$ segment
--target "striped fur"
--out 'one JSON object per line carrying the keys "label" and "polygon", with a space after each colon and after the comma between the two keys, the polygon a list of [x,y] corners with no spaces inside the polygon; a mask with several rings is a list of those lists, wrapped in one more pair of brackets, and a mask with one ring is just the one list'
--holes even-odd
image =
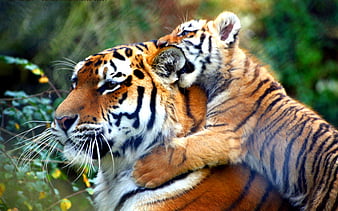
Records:
{"label": "striped fur", "polygon": [[[137,44],[120,46],[109,49],[89,57],[76,65],[72,79],[72,90],[55,112],[55,120],[52,126],[52,130],[55,137],[64,147],[64,155],[72,163],[82,165],[94,165],[99,167],[95,188],[95,203],[98,210],[145,210],[149,211],[178,210],[240,210],[252,208],[259,210],[288,210],[288,205],[263,177],[243,166],[223,166],[192,171],[175,178],[162,186],[152,189],[137,186],[131,175],[133,166],[138,159],[148,154],[153,147],[163,144],[173,136],[183,137],[193,132],[200,130],[205,123],[206,101],[205,93],[197,86],[186,89],[179,88],[176,83],[177,77],[172,71],[182,69],[186,59],[177,60],[182,54],[179,49],[158,49],[155,41]],[[219,179],[224,177],[230,180]]]}
{"label": "striped fur", "polygon": [[199,20],[194,20],[181,24],[170,34],[159,39],[158,45],[173,45],[180,48],[184,52],[189,67],[177,72],[180,87],[188,87],[193,84],[198,85],[204,89],[208,97],[206,121],[204,130],[186,137],[173,139],[168,150],[161,148],[156,149],[156,153],[151,154],[137,163],[134,174],[138,183],[147,187],[155,187],[179,174],[204,167],[228,163],[238,163],[243,162],[269,179],[279,190],[286,197],[296,206],[303,210],[338,210],[338,147],[337,130],[318,115],[307,107],[288,96],[281,84],[277,82],[267,68],[247,53],[238,47],[237,35],[240,29],[240,22],[235,14],[228,12],[223,12],[213,21]]}

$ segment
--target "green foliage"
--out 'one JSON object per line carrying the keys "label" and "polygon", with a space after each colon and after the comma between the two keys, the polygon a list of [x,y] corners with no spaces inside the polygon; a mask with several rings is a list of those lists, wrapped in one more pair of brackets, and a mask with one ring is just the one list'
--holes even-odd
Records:
{"label": "green foliage", "polygon": [[[65,84],[65,78],[70,78],[71,72],[63,71],[50,65],[52,61],[59,61],[65,58],[78,62],[90,55],[116,45],[134,42],[140,42],[157,38],[162,30],[158,27],[157,20],[159,15],[156,6],[156,2],[141,0],[126,0],[122,1],[12,1],[5,1],[1,2],[1,9],[0,18],[3,22],[0,26],[0,39],[1,43],[0,48],[0,54],[9,55],[15,57],[25,58],[39,65],[45,71],[47,75],[52,77],[56,85],[64,89],[69,87]],[[4,69],[0,69],[0,74],[9,71]]]}
{"label": "green foliage", "polygon": [[281,0],[271,8],[271,12],[262,20],[264,25],[264,38],[261,40],[266,53],[263,57],[272,65],[274,70],[280,75],[282,83],[286,88],[288,93],[300,101],[312,107],[330,122],[337,126],[338,124],[338,109],[337,105],[338,89],[338,61],[336,61],[338,36],[334,32],[333,28],[338,17],[338,6],[331,0],[323,2],[314,0],[297,1]]}
{"label": "green foliage", "polygon": [[52,103],[51,99],[43,97],[39,97],[29,96],[23,91],[18,91],[16,92],[10,91],[5,92],[5,96],[12,97],[7,100],[0,100],[0,108],[3,112],[2,111],[1,119],[7,120],[5,128],[11,131],[15,131],[15,132],[27,130],[36,126],[35,120],[43,121],[47,124],[52,121],[53,113],[55,108],[55,104],[61,101],[61,98]]}
{"label": "green foliage", "polygon": [[0,61],[2,61],[7,64],[14,64],[22,66],[25,69],[30,70],[33,74],[41,76],[45,74],[44,73],[37,65],[30,62],[26,59],[20,58],[16,58],[8,56],[0,55]]}
{"label": "green foliage", "polygon": [[[36,161],[24,166],[17,166],[16,161],[11,154],[5,151],[5,145],[0,144],[1,151],[0,156],[0,175],[3,192],[0,199],[0,210],[6,210],[12,208],[17,208],[20,210],[45,210],[56,201],[60,198],[58,190],[52,187],[50,182],[46,179],[47,173],[42,167],[42,163],[40,161]],[[59,210],[56,205],[49,210]]]}
{"label": "green foliage", "polygon": [[[33,95],[28,95],[23,91],[8,91],[4,94],[9,98],[0,99],[0,109],[2,112],[0,116],[2,124],[0,132],[0,210],[5,210],[15,208],[22,210],[64,210],[70,206],[76,209],[82,209],[91,207],[91,201],[89,196],[92,192],[89,181],[85,173],[82,177],[86,185],[80,181],[74,182],[74,175],[78,175],[78,173],[66,174],[61,171],[67,165],[61,155],[62,149],[56,145],[53,146],[54,150],[51,150],[52,147],[46,139],[38,139],[39,135],[47,128],[52,120],[54,112],[57,106],[63,99],[55,97],[53,101],[49,96],[46,97],[42,94]],[[64,187],[72,187],[64,191]],[[74,203],[80,199],[82,203]],[[65,172],[71,172],[69,169]]]}
{"label": "green foliage", "polygon": [[[71,182],[71,178],[60,171],[59,167],[64,167],[66,164],[61,155],[62,150],[58,145],[52,144],[52,140],[49,140],[50,136],[42,136],[39,134],[48,134],[48,128],[53,118],[55,109],[62,100],[59,91],[54,89],[53,85],[44,74],[43,70],[36,65],[25,59],[6,56],[0,56],[0,60],[6,64],[12,64],[22,66],[23,69],[30,71],[39,76],[45,80],[38,80],[42,83],[48,82],[53,90],[34,95],[29,95],[23,91],[7,91],[3,94],[6,98],[0,99],[0,120],[1,124],[0,133],[0,210],[16,209],[23,210],[67,210],[71,207],[75,207],[75,209],[84,209],[80,206],[90,207],[91,200],[88,194],[92,194],[92,189],[86,174],[81,175],[87,187],[80,183]],[[72,189],[67,191],[63,190],[63,185],[57,186],[53,185],[60,182],[72,187]],[[79,206],[72,206],[72,200],[77,201],[80,194],[86,194],[81,197],[82,203],[75,203]],[[66,198],[61,198],[62,195],[77,196],[70,199]]]}

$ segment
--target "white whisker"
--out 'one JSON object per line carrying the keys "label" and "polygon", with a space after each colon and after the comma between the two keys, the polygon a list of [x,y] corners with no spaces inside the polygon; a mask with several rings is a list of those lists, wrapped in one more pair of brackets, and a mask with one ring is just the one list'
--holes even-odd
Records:
{"label": "white whisker", "polygon": [[100,134],[102,138],[105,142],[109,148],[109,150],[112,162],[113,170],[113,174],[115,174],[115,170],[114,165],[115,167],[114,157],[111,147],[108,141],[104,135],[105,134],[100,133],[102,134]]}
{"label": "white whisker", "polygon": [[94,141],[96,146],[96,150],[98,162],[98,168],[101,169],[101,161],[100,156],[101,158],[99,146],[98,140],[99,141],[97,138],[96,130],[95,132],[94,130],[95,136],[95,137]]}
{"label": "white whisker", "polygon": [[[5,143],[7,143],[13,140],[14,139],[20,138],[21,139],[25,139],[17,144],[20,144],[23,142],[25,142],[30,139],[32,138],[28,138],[26,137],[27,135],[28,134],[33,131],[39,128],[47,126],[45,124],[43,125],[38,125],[22,132],[18,134],[17,134],[6,141]],[[24,123],[25,124],[28,122]]]}

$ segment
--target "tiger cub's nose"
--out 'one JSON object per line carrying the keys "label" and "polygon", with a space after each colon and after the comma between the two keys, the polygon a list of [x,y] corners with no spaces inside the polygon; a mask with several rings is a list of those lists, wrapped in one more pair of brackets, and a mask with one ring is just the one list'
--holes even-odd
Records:
{"label": "tiger cub's nose", "polygon": [[73,124],[74,124],[78,117],[78,115],[73,115],[75,116],[69,116],[55,117],[55,121],[57,125],[59,125],[60,128],[65,132],[67,132]]}

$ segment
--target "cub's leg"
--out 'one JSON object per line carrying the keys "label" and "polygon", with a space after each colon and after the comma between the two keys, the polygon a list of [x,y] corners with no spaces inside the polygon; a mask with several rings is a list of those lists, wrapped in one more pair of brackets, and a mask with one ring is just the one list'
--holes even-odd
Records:
{"label": "cub's leg", "polygon": [[153,188],[158,186],[177,176],[190,170],[194,170],[202,168],[207,165],[212,166],[229,163],[236,163],[240,161],[243,153],[241,147],[241,141],[240,136],[232,132],[224,133],[224,129],[221,134],[221,132],[210,130],[208,129],[183,138],[174,138],[167,147],[163,146],[160,146],[154,149],[151,154],[139,160],[134,167],[134,178],[139,185],[149,188]]}

